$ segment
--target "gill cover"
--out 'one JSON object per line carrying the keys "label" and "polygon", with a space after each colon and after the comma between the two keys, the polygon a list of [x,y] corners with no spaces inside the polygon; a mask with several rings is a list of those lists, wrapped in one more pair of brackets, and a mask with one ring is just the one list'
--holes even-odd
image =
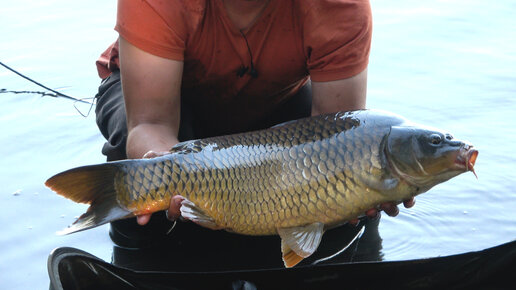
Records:
{"label": "gill cover", "polygon": [[425,187],[426,190],[438,183],[448,179],[461,173],[454,168],[454,163],[464,143],[456,140],[449,134],[433,129],[409,126],[393,126],[387,140],[387,156],[391,165],[396,173],[406,180],[416,185]]}

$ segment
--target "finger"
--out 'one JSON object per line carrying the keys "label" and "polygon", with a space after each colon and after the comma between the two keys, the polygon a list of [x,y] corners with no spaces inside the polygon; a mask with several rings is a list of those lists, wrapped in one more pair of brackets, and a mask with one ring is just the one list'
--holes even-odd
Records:
{"label": "finger", "polygon": [[148,151],[148,152],[144,154],[142,158],[146,159],[149,158],[153,158],[158,156],[156,152],[154,151]]}
{"label": "finger", "polygon": [[142,226],[147,224],[150,220],[151,216],[151,214],[143,214],[145,215],[141,215],[137,216],[137,223]]}
{"label": "finger", "polygon": [[181,215],[180,209],[181,207],[182,202],[184,199],[185,198],[179,195],[177,195],[172,197],[171,202],[169,208],[167,212],[167,218],[170,220],[174,220],[178,219]]}
{"label": "finger", "polygon": [[392,203],[383,203],[385,204],[381,204],[380,207],[388,216],[394,217],[398,215],[399,214],[399,210],[396,204]]}
{"label": "finger", "polygon": [[359,223],[359,219],[358,218],[354,218],[356,219],[353,219],[347,222],[350,224],[354,226],[355,226]]}
{"label": "finger", "polygon": [[370,209],[365,212],[366,216],[372,219],[374,219],[378,217],[378,213],[379,213],[377,209],[376,208],[372,208]]}
{"label": "finger", "polygon": [[151,150],[144,154],[142,158],[153,158],[162,156],[167,154],[171,154],[170,153],[169,151],[156,152]]}
{"label": "finger", "polygon": [[407,200],[403,201],[403,203],[405,207],[406,208],[410,208],[414,206],[415,204],[415,200],[413,197]]}

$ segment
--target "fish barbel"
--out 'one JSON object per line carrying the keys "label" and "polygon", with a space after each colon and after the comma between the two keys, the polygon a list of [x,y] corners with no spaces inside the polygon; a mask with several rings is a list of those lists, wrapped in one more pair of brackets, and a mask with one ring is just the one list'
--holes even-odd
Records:
{"label": "fish barbel", "polygon": [[400,202],[426,191],[432,187],[464,172],[472,171],[478,152],[470,144],[455,139],[448,133],[415,124],[395,114],[373,110],[360,110],[311,117],[285,123],[265,130],[182,142],[173,147],[170,154],[152,159],[125,160],[75,168],[58,174],[47,180],[46,185],[58,193],[76,202],[91,204],[90,208],[71,226],[62,232],[66,234],[87,229],[115,220],[168,209],[172,196],[182,195],[181,214],[184,218],[211,229],[221,229],[245,235],[281,235],[283,259],[288,268],[312,254],[317,248],[325,230],[345,223],[362,215],[367,210],[386,202]]}

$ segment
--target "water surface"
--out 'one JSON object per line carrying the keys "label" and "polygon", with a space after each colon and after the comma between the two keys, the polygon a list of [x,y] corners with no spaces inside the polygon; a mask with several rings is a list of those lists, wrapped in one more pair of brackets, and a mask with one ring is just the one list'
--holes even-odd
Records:
{"label": "water surface", "polygon": [[[512,212],[516,205],[516,158],[514,152],[516,140],[516,4],[512,1],[473,1],[459,0],[437,1],[389,1],[373,0],[374,36],[369,69],[368,107],[396,112],[414,121],[449,130],[458,138],[470,140],[481,151],[476,166],[478,180],[471,174],[465,174],[435,188],[418,198],[415,208],[402,210],[397,218],[383,217],[380,223],[380,235],[383,241],[381,255],[385,261],[440,256],[484,249],[516,238],[516,221]],[[107,226],[63,237],[53,234],[72,222],[86,207],[61,198],[44,187],[43,182],[54,173],[73,167],[105,161],[100,152],[103,140],[97,130],[93,116],[82,118],[68,100],[32,95],[0,94],[0,179],[2,186],[0,190],[0,284],[7,289],[38,289],[47,287],[46,259],[52,248],[70,246],[82,249],[109,261],[113,245],[107,235]],[[2,5],[0,60],[53,88],[78,97],[93,97],[99,84],[93,61],[117,37],[113,30],[116,9],[114,1],[99,1],[74,2],[60,0],[40,2],[22,0]],[[37,90],[40,89],[0,67],[0,88],[12,90]]]}

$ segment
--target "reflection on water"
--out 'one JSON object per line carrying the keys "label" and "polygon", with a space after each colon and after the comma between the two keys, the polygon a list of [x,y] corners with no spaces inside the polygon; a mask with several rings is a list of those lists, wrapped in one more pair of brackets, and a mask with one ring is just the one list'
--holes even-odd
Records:
{"label": "reflection on water", "polygon": [[[424,2],[403,0],[389,1],[372,0],[375,27],[369,70],[368,107],[393,111],[413,121],[444,129],[474,144],[480,152],[476,165],[479,181],[471,174],[464,174],[421,195],[412,209],[402,209],[399,217],[391,218],[384,215],[378,228],[378,257],[387,260],[408,259],[446,255],[481,249],[512,240],[516,237],[516,222],[510,209],[516,208],[516,159],[513,150],[516,139],[516,18],[516,4],[511,0],[489,2],[477,0],[428,1]],[[47,281],[45,260],[51,249],[60,246],[71,246],[83,249],[109,261],[113,249],[105,227],[63,237],[55,236],[54,232],[70,224],[86,208],[56,196],[43,186],[44,180],[57,172],[80,165],[103,162],[100,150],[103,141],[91,116],[85,119],[79,116],[69,101],[30,95],[0,94],[1,158],[0,221],[3,233],[0,237],[0,280],[4,288],[37,289]],[[94,65],[95,58],[114,38],[115,1],[87,1],[82,3],[59,0],[37,2],[24,0],[2,5],[0,60],[18,69],[44,84],[76,97],[90,97],[95,94],[98,83]],[[0,69],[0,89],[21,90],[39,89],[7,71]]]}
{"label": "reflection on water", "polygon": [[516,22],[508,14],[516,12],[516,4],[510,1],[498,1],[493,5],[487,5],[482,1],[433,1],[429,2],[396,1],[396,5],[383,5],[383,1],[373,2],[375,14],[375,28],[369,77],[368,106],[372,108],[382,108],[399,113],[414,121],[450,131],[456,138],[468,140],[476,146],[480,152],[476,165],[478,180],[471,174],[464,174],[436,187],[419,197],[414,208],[402,210],[397,218],[384,217],[380,225],[380,233],[383,240],[383,253],[386,260],[438,256],[479,249],[516,238],[516,222],[507,209],[516,206],[516,167],[512,144],[516,139],[516,97],[516,41],[509,35],[516,35]]}

